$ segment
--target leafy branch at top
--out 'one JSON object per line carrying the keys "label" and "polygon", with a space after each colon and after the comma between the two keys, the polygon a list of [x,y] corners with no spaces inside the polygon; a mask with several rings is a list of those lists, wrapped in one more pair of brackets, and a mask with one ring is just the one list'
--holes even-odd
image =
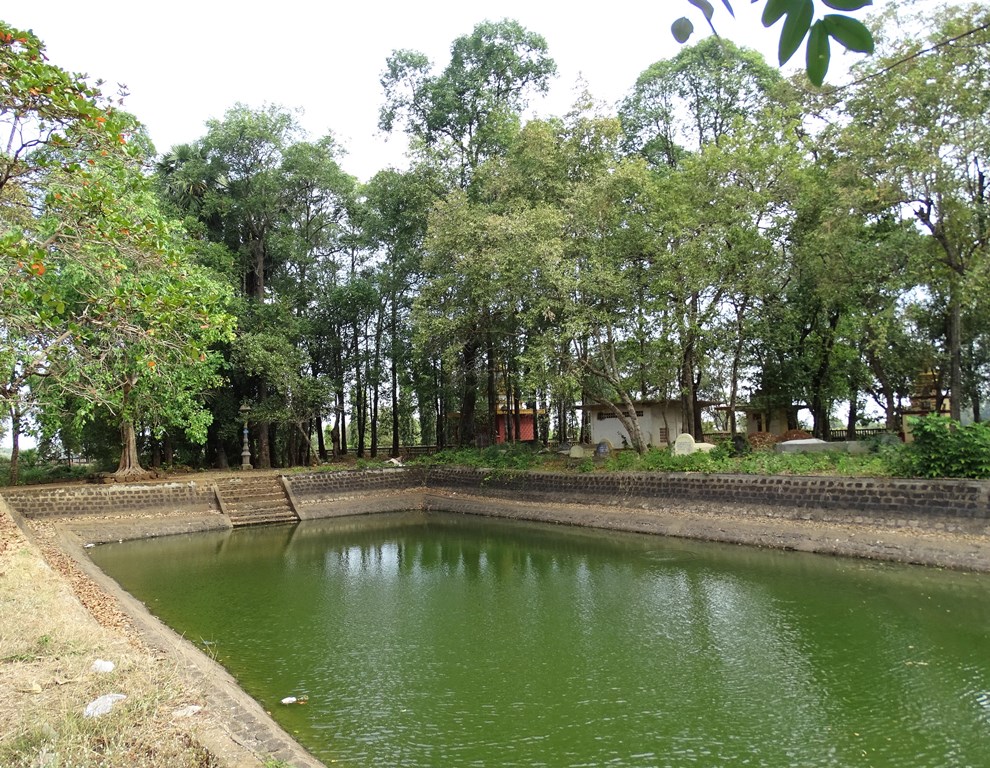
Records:
{"label": "leafy branch at top", "polygon": [[[862,22],[843,13],[826,14],[815,20],[815,0],[765,0],[761,23],[769,28],[784,18],[778,48],[778,61],[781,66],[788,62],[806,39],[806,69],[809,80],[817,86],[822,85],[830,63],[831,49],[830,40],[834,40],[849,50],[873,54],[874,42],[871,32]],[[819,0],[823,5],[833,10],[848,12],[860,10],[872,4],[872,0]],[[673,37],[680,43],[686,42],[694,32],[694,24],[686,17],[680,17],[671,26]],[[715,9],[710,0],[687,0],[690,4],[701,10],[712,32],[717,34],[712,20]],[[720,0],[731,15],[735,16],[730,0]]]}

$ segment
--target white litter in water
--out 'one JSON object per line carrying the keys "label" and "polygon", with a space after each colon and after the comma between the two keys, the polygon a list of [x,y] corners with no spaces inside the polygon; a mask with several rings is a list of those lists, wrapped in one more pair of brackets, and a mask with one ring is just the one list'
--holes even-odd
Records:
{"label": "white litter in water", "polygon": [[98,659],[91,665],[91,671],[98,673],[107,673],[112,672],[115,668],[114,662],[106,660]]}
{"label": "white litter in water", "polygon": [[124,694],[113,693],[104,695],[89,703],[84,710],[84,717],[89,718],[98,717],[109,713],[115,704],[127,698]]}

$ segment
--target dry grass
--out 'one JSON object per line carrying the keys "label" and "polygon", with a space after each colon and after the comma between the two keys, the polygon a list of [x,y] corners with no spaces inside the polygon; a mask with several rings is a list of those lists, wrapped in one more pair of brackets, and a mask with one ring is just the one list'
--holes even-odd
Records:
{"label": "dry grass", "polygon": [[[171,662],[97,623],[76,598],[65,578],[48,567],[38,550],[24,538],[0,506],[0,766],[7,768],[87,768],[91,766],[141,766],[147,768],[212,768],[217,763],[195,740],[195,718],[177,716],[176,711],[202,701],[183,686]],[[85,719],[82,712],[88,703],[107,692],[127,695],[108,715]],[[117,667],[110,673],[92,672],[93,662],[98,659],[112,660]]]}

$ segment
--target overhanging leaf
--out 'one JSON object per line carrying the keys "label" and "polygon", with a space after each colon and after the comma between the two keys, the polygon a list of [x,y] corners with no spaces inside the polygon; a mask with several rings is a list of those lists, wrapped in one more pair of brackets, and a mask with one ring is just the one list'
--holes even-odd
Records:
{"label": "overhanging leaf", "polygon": [[677,42],[683,44],[689,39],[694,30],[692,22],[687,17],[681,17],[673,22],[671,26],[671,31],[674,38]]}
{"label": "overhanging leaf", "polygon": [[850,17],[836,14],[825,15],[822,20],[829,35],[849,50],[870,54],[874,52],[874,40],[868,28],[860,22]]}
{"label": "overhanging leaf", "polygon": [[828,69],[830,60],[830,51],[829,36],[826,24],[820,19],[811,28],[806,51],[807,74],[810,81],[817,86],[821,86]]}
{"label": "overhanging leaf", "polygon": [[823,5],[836,10],[849,11],[854,11],[873,4],[873,0],[822,0]]}
{"label": "overhanging leaf", "polygon": [[767,0],[761,19],[764,26],[769,27],[776,23],[780,18],[790,11],[794,3],[794,0]]}
{"label": "overhanging leaf", "polygon": [[798,0],[790,3],[791,7],[787,12],[787,16],[782,29],[779,44],[778,54],[779,64],[783,65],[789,60],[800,46],[810,28],[814,13],[813,0]]}
{"label": "overhanging leaf", "polygon": [[714,12],[714,6],[707,0],[688,0],[688,2],[702,11],[708,21],[711,22]]}
{"label": "overhanging leaf", "polygon": [[734,19],[734,11],[729,0],[722,0],[723,4],[730,14]]}

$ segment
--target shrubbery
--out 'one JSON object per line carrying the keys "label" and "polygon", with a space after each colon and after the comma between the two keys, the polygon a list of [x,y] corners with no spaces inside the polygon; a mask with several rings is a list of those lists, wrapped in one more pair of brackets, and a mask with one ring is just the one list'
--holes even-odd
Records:
{"label": "shrubbery", "polygon": [[537,468],[545,462],[546,454],[541,454],[529,444],[503,444],[482,449],[468,448],[450,449],[428,456],[415,459],[411,463],[467,466],[478,468],[507,469],[517,469],[521,470]]}
{"label": "shrubbery", "polygon": [[990,423],[974,423],[966,426],[938,415],[931,415],[926,417],[912,420],[911,425],[914,440],[903,448],[896,457],[895,468],[898,474],[926,478],[951,477],[978,479],[990,479]]}
{"label": "shrubbery", "polygon": [[890,455],[898,450],[862,455],[852,455],[842,452],[795,454],[781,454],[768,450],[756,450],[738,455],[739,451],[730,441],[725,441],[708,453],[699,452],[685,456],[675,456],[669,448],[649,450],[641,455],[631,450],[615,451],[605,460],[587,458],[575,461],[555,453],[541,452],[528,445],[503,445],[482,449],[467,448],[446,450],[428,457],[417,458],[413,463],[433,465],[453,465],[500,470],[527,470],[540,468],[583,472],[604,471],[643,471],[807,475],[888,476],[894,473]]}
{"label": "shrubbery", "polygon": [[[25,449],[20,452],[18,464],[18,484],[23,485],[56,482],[81,479],[94,470],[91,466],[76,464],[71,466],[64,462],[49,461],[40,458],[36,449]],[[10,477],[10,461],[8,457],[0,457],[0,486],[9,485]]]}

